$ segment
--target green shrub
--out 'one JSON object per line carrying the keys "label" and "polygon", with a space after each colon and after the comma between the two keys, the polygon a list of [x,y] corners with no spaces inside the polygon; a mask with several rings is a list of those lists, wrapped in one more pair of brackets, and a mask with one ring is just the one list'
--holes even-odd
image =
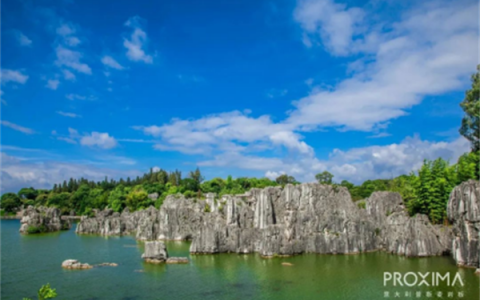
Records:
{"label": "green shrub", "polygon": [[[51,288],[49,283],[46,285],[42,286],[39,290],[37,295],[38,299],[39,300],[45,300],[55,298],[57,295],[56,290]],[[29,298],[23,298],[23,300],[32,300]]]}
{"label": "green shrub", "polygon": [[357,205],[360,209],[366,209],[366,203],[364,202],[358,202]]}
{"label": "green shrub", "polygon": [[204,212],[211,212],[211,210],[210,206],[206,203],[205,204]]}
{"label": "green shrub", "polygon": [[35,234],[40,233],[47,232],[47,228],[43,224],[39,226],[29,226],[27,229],[27,233],[30,234]]}

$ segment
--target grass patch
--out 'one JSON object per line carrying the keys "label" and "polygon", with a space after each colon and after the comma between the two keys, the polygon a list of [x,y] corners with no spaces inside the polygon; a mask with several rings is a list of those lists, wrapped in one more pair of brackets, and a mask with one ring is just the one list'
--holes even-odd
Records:
{"label": "grass patch", "polygon": [[2,209],[1,211],[0,209],[0,215],[1,217],[8,216],[16,216],[16,213],[14,212],[7,212]]}
{"label": "grass patch", "polygon": [[47,232],[47,228],[43,224],[39,226],[29,226],[27,229],[27,233],[30,234],[34,234]]}

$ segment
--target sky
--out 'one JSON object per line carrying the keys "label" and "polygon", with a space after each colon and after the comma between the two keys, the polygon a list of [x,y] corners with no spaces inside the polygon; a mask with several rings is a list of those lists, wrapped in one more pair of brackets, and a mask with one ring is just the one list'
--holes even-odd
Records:
{"label": "sky", "polygon": [[348,180],[357,184],[369,179],[390,178],[417,170],[425,159],[443,158],[453,163],[471,146],[458,132],[463,114],[460,105],[478,63],[478,0],[397,1],[289,0],[178,1],[2,0],[1,5],[1,192],[15,192],[22,187],[48,188],[71,177],[97,180],[141,175],[151,169],[181,170],[184,175],[198,166],[206,178],[252,176],[273,178],[285,173],[303,182],[313,181],[316,174],[326,170],[334,174],[334,181]]}

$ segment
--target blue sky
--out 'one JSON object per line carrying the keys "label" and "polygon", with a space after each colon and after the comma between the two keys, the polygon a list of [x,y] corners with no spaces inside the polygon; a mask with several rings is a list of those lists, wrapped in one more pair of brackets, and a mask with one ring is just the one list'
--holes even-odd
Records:
{"label": "blue sky", "polygon": [[207,178],[232,176],[277,176],[285,172],[302,181],[312,181],[316,173],[329,169],[338,181],[345,179],[358,183],[368,179],[393,177],[417,169],[424,158],[433,159],[440,156],[453,162],[469,148],[468,142],[457,134],[463,114],[459,106],[478,62],[478,2],[473,0],[447,1],[348,1],[318,0],[285,1],[23,1],[3,0],[1,14],[2,61],[1,94],[2,191],[14,191],[23,186],[47,187],[72,176],[93,178],[135,176],[155,167],[186,172],[199,166]]}

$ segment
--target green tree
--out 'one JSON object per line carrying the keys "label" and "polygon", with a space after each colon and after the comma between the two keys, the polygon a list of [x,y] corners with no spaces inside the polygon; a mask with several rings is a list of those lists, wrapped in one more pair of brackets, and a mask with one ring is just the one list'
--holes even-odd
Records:
{"label": "green tree", "polygon": [[480,130],[479,131],[480,114],[480,65],[478,65],[476,73],[472,75],[471,79],[472,83],[472,88],[466,92],[465,98],[460,104],[466,115],[463,117],[461,127],[459,131],[461,134],[471,142],[473,152],[474,151],[480,151],[480,143],[479,138]]}
{"label": "green tree", "polygon": [[286,174],[283,174],[279,176],[275,180],[277,184],[283,185],[290,184],[288,183],[293,184],[297,182],[295,178]]}
{"label": "green tree", "polygon": [[6,212],[10,212],[8,213],[15,212],[22,204],[20,197],[17,194],[13,193],[6,193],[1,196],[0,201],[0,207]]}
{"label": "green tree", "polygon": [[126,196],[130,190],[130,188],[127,188],[120,184],[111,191],[108,198],[108,204],[110,208],[117,212],[121,212],[126,206]]}
{"label": "green tree", "polygon": [[320,184],[332,184],[332,182],[334,175],[327,171],[325,171],[323,172],[318,174],[317,173],[315,177]]}
{"label": "green tree", "polygon": [[71,194],[67,192],[62,192],[60,193],[50,193],[47,200],[47,205],[50,206],[54,206],[58,208],[63,212],[61,213],[66,213],[71,209],[73,208],[70,200]]}
{"label": "green tree", "polygon": [[79,188],[73,193],[71,199],[72,207],[77,213],[81,214],[84,212],[87,200],[89,196],[90,190],[90,186],[87,184],[81,184]]}
{"label": "green tree", "polygon": [[152,204],[149,198],[148,199],[148,194],[140,187],[142,186],[136,186],[126,197],[126,204],[130,211],[134,211],[147,208],[148,206]]}
{"label": "green tree", "polygon": [[18,192],[18,196],[23,199],[35,200],[38,194],[38,192],[32,187],[28,188],[23,188]]}
{"label": "green tree", "polygon": [[197,167],[195,171],[191,171],[189,175],[189,177],[195,181],[196,182],[198,187],[199,187],[202,182],[203,182],[204,178],[201,173],[199,168]]}

